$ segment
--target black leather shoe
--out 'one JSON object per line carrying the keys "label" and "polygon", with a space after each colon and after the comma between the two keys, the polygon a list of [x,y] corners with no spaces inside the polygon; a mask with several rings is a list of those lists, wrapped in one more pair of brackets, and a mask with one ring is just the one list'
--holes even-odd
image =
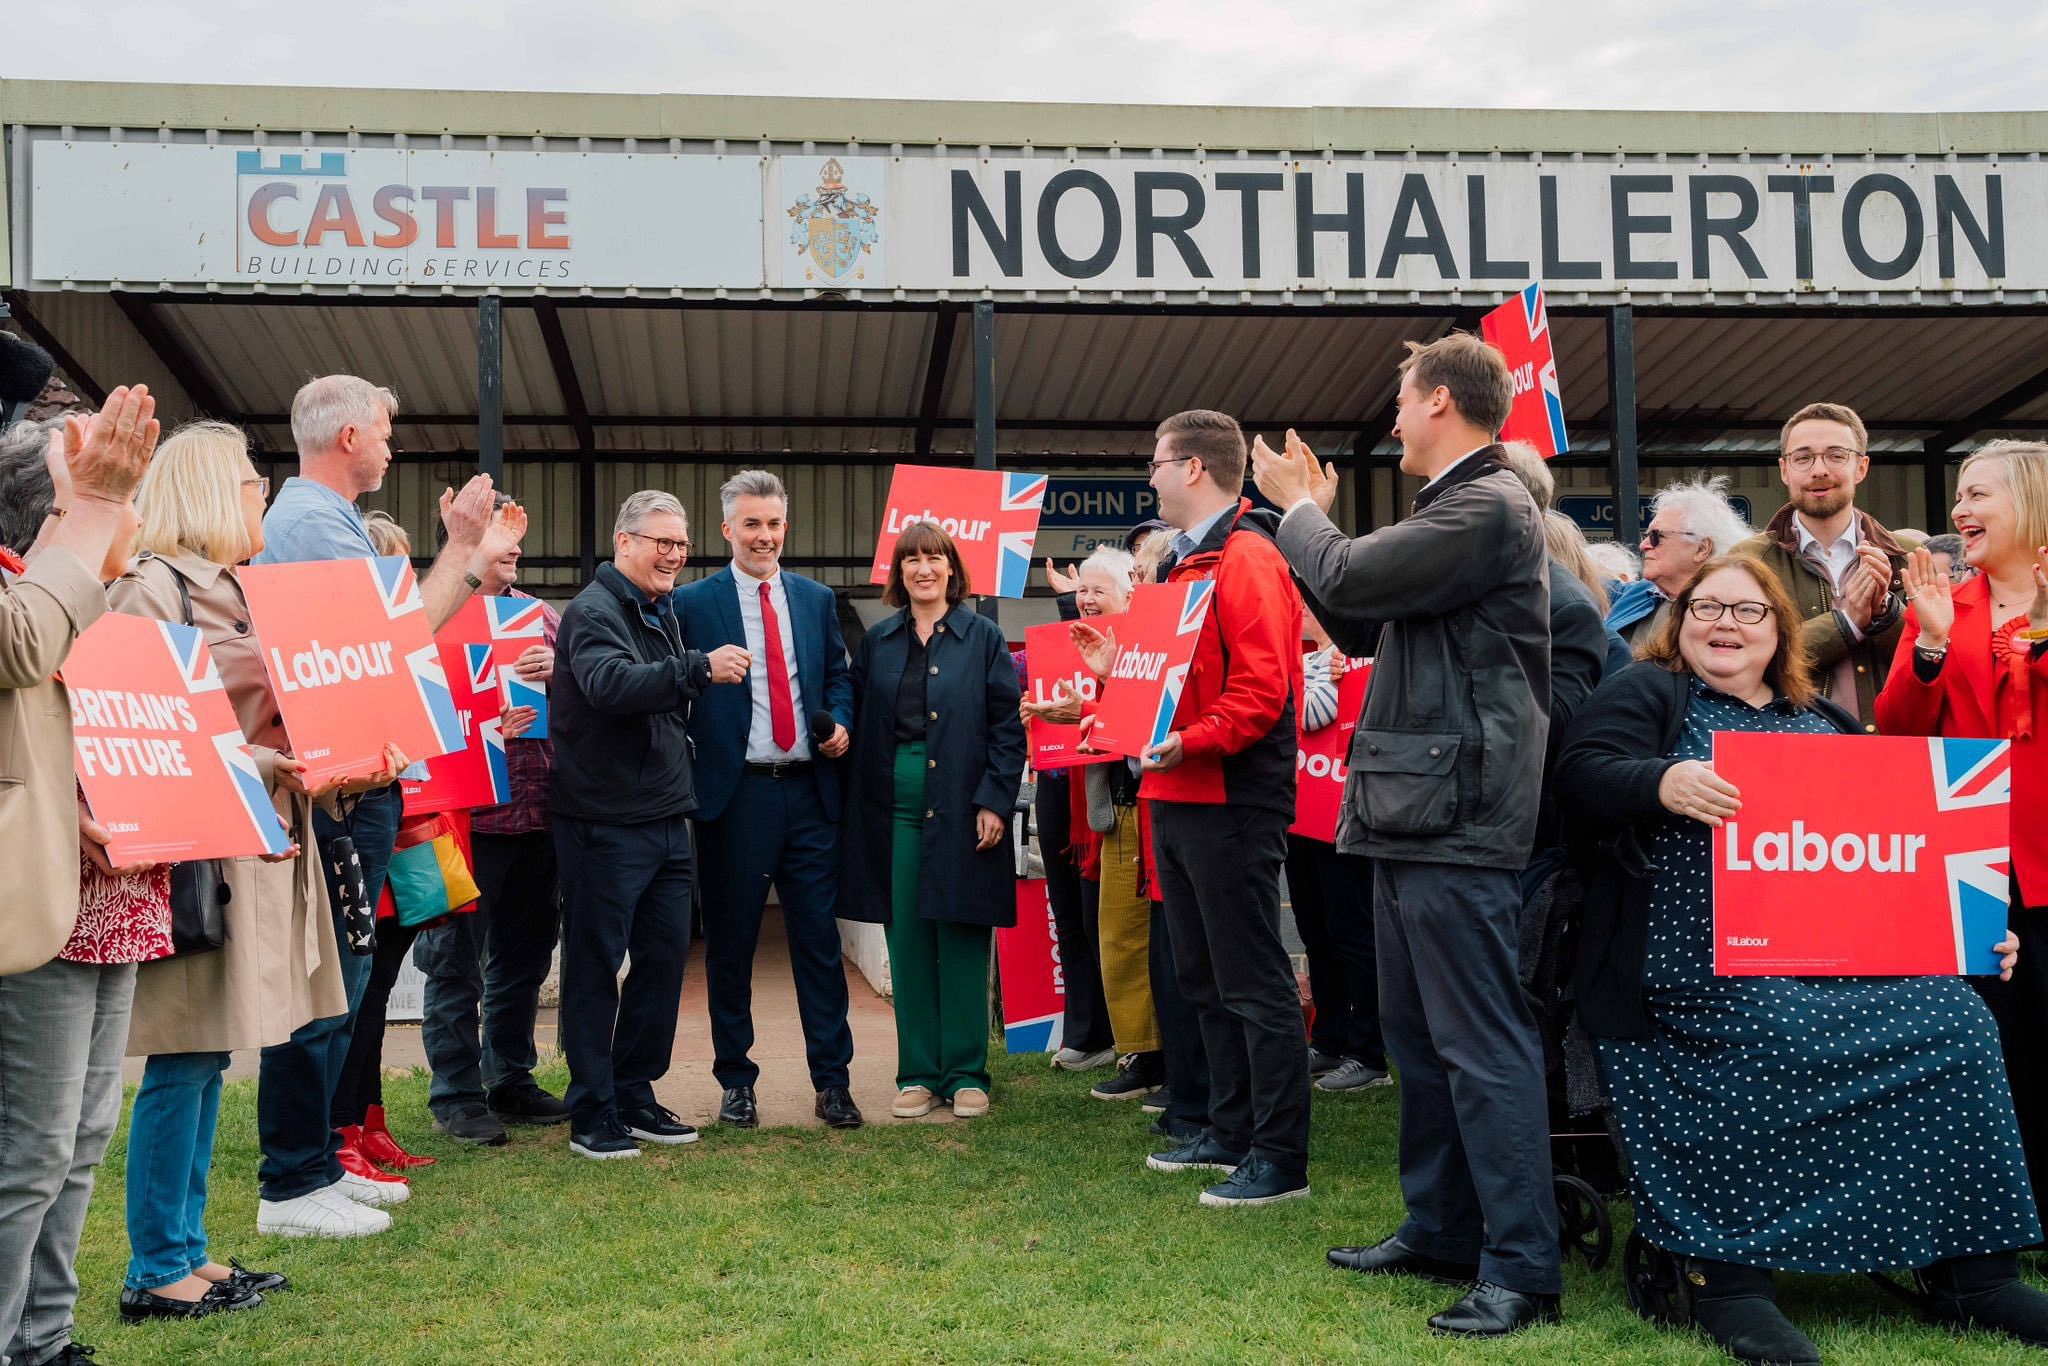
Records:
{"label": "black leather shoe", "polygon": [[123,1287],[119,1311],[124,1322],[135,1323],[150,1319],[195,1319],[259,1306],[263,1302],[260,1294],[233,1290],[227,1281],[217,1284],[197,1300],[187,1301],[158,1295],[152,1292]]}
{"label": "black leather shoe", "polygon": [[1418,1253],[1391,1237],[1371,1247],[1336,1247],[1329,1250],[1325,1258],[1332,1267],[1370,1274],[1401,1274],[1452,1285],[1470,1285],[1477,1280],[1478,1264],[1464,1264],[1445,1261]]}
{"label": "black leather shoe", "polygon": [[758,1126],[758,1112],[754,1088],[750,1086],[725,1088],[716,1121],[722,1126],[743,1129],[752,1129]]}
{"label": "black leather shoe", "polygon": [[263,1271],[253,1271],[246,1268],[236,1259],[231,1257],[229,1263],[231,1274],[224,1283],[246,1292],[269,1294],[289,1289],[291,1283],[283,1273]]}
{"label": "black leather shoe", "polygon": [[1816,1346],[1783,1315],[1775,1301],[1772,1275],[1768,1269],[1687,1257],[1684,1261],[1685,1277],[1696,1289],[1693,1311],[1693,1324],[1734,1360],[1753,1366],[1817,1366],[1822,1359]]}
{"label": "black leather shoe", "polygon": [[567,1122],[570,1113],[562,1100],[547,1092],[529,1078],[491,1092],[487,1099],[487,1107],[502,1123],[543,1126]]}
{"label": "black leather shoe", "polygon": [[836,1129],[857,1129],[863,1125],[864,1120],[861,1112],[851,1097],[848,1088],[841,1086],[825,1087],[818,1092],[814,1113],[830,1127]]}
{"label": "black leather shoe", "polygon": [[1468,1337],[1495,1337],[1508,1335],[1535,1325],[1562,1323],[1559,1295],[1524,1294],[1481,1280],[1457,1305],[1430,1317],[1428,1323],[1433,1333],[1445,1336]]}

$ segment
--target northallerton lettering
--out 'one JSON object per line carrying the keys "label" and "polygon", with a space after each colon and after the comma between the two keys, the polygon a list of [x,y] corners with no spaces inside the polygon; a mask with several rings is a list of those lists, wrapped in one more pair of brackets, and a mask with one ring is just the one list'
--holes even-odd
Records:
{"label": "northallerton lettering", "polygon": [[[1101,277],[1130,251],[1138,279],[1158,278],[1162,261],[1174,260],[1189,279],[1215,278],[1199,234],[1212,217],[1236,216],[1246,280],[1283,276],[1285,260],[1276,260],[1261,232],[1266,197],[1292,192],[1292,264],[1296,278],[1318,279],[1317,251],[1326,238],[1342,241],[1345,280],[1393,279],[1410,257],[1429,263],[1442,280],[1527,280],[1532,262],[1490,255],[1508,235],[1482,173],[1463,176],[1463,205],[1441,205],[1426,174],[1405,173],[1385,208],[1386,231],[1371,240],[1366,175],[1358,170],[1331,174],[1217,171],[1212,195],[1197,176],[1177,171],[1138,171],[1124,188],[1095,170],[1070,166],[1049,177],[1028,204],[1022,170],[1004,169],[988,191],[967,168],[950,171],[951,274],[975,279],[982,259],[1007,278],[1024,276],[1028,246],[1062,277],[1079,282]],[[1751,281],[1768,279],[1758,247],[1766,244],[1766,209],[1776,201],[1791,211],[1768,218],[1780,246],[1788,238],[1798,279],[1813,278],[1816,233],[1832,233],[1855,271],[1876,282],[1899,279],[1918,268],[1931,243],[1942,279],[1953,278],[1965,254],[1993,281],[2007,274],[2007,243],[2002,175],[1987,174],[1977,195],[1951,174],[1935,174],[1930,197],[1899,176],[1878,170],[1859,175],[1767,174],[1762,182],[1728,173],[1671,173],[1616,169],[1607,179],[1605,240],[1567,240],[1560,216],[1559,175],[1537,176],[1537,241],[1545,280],[1707,281],[1723,259]],[[1873,242],[1873,217],[1902,219],[1904,235],[1896,245]],[[1461,260],[1444,227],[1446,209],[1464,214],[1466,258]],[[1682,202],[1689,210],[1687,240],[1679,241],[1673,209]]]}

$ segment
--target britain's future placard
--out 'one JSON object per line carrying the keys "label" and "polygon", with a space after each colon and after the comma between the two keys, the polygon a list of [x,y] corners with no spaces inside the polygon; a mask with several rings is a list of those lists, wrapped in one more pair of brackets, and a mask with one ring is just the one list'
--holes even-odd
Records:
{"label": "britain's future placard", "polygon": [[1199,637],[1208,616],[1214,584],[1206,579],[1178,583],[1141,585],[1133,590],[1130,606],[1115,629],[1118,653],[1104,686],[1089,742],[1090,748],[1140,758],[1146,749],[1162,742],[1170,731]]}
{"label": "britain's future placard", "polygon": [[306,763],[308,783],[373,773],[381,767],[387,741],[414,762],[462,748],[464,735],[411,565],[401,556],[245,567],[239,572],[266,667],[296,757]]}
{"label": "britain's future placard", "polygon": [[2007,741],[1723,732],[1715,736],[1714,768],[1740,792],[1741,810],[1713,834],[1714,964],[1718,975],[1892,976],[1994,973],[2008,915],[2011,753]]}
{"label": "britain's future placard", "polygon": [[110,612],[80,635],[62,669],[73,723],[75,770],[95,819],[112,834],[107,852],[114,865],[279,854],[290,844],[200,632],[192,627]]}
{"label": "britain's future placard", "polygon": [[886,584],[896,542],[905,527],[919,521],[933,521],[955,539],[974,594],[1004,597],[1023,597],[1030,570],[1039,520],[1049,481],[1044,474],[907,465],[897,465],[894,470],[871,575],[873,584]]}

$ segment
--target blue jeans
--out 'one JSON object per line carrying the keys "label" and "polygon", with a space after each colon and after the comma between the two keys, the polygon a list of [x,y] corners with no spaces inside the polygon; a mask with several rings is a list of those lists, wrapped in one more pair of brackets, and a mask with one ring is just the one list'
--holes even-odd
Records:
{"label": "blue jeans", "polygon": [[[334,943],[349,1004],[348,1014],[309,1022],[298,1029],[287,1042],[262,1049],[259,1074],[258,1125],[263,1157],[259,1172],[261,1199],[282,1202],[334,1184],[343,1174],[338,1160],[339,1138],[329,1125],[329,1110],[348,1055],[355,1016],[370,976],[372,958],[347,951],[338,910],[334,917]],[[395,785],[364,795],[347,825],[315,812],[315,836],[326,871],[326,850],[332,839],[347,833],[354,839],[370,901],[374,904],[383,889],[401,813],[400,789]]]}
{"label": "blue jeans", "polygon": [[131,1113],[126,1178],[126,1219],[132,1254],[124,1285],[146,1291],[175,1283],[209,1262],[204,1219],[223,1075],[231,1060],[226,1051],[150,1055]]}

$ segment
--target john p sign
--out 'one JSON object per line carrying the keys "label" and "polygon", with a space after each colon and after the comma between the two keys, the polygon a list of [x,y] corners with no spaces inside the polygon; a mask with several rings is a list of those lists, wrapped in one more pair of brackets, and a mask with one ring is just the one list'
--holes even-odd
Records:
{"label": "john p sign", "polygon": [[1714,769],[1741,791],[1742,810],[1714,833],[1713,848],[1714,962],[1717,975],[1871,976],[1989,974],[1999,971],[1993,946],[2005,935],[2009,878],[2011,754],[2007,741],[1728,733],[1715,736]]}
{"label": "john p sign", "polygon": [[199,631],[189,627],[121,614],[106,614],[80,636],[63,669],[74,732],[76,773],[95,818],[112,834],[108,852],[115,865],[282,853],[290,843]]}
{"label": "john p sign", "polygon": [[896,543],[905,528],[921,520],[935,523],[953,537],[975,594],[1022,598],[1031,567],[1034,545],[1049,479],[1041,474],[900,465],[894,471],[871,576],[873,584],[886,584]]}

